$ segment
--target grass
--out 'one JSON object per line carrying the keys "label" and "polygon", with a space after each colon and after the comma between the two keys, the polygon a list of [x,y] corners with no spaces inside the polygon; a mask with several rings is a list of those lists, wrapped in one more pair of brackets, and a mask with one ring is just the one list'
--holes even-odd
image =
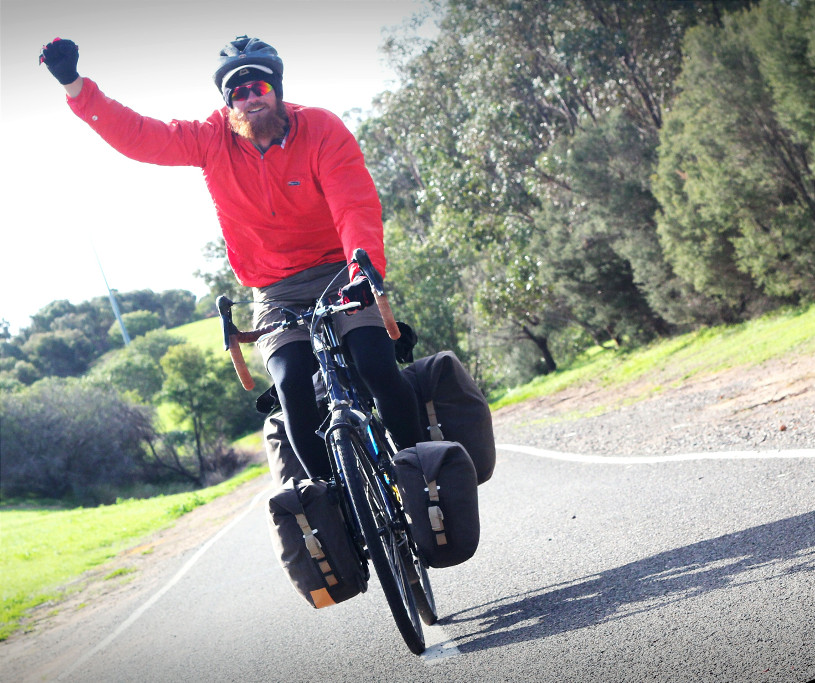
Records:
{"label": "grass", "polygon": [[186,341],[206,350],[210,350],[217,356],[223,356],[227,357],[223,345],[223,338],[221,330],[220,321],[219,317],[214,317],[193,322],[188,324],[173,328],[170,332],[175,336],[182,338]]}
{"label": "grass", "polygon": [[[3,544],[0,559],[0,640],[4,640],[21,626],[21,622],[30,610],[45,603],[58,600],[66,595],[65,584],[136,544],[147,535],[169,526],[181,516],[233,490],[239,485],[264,473],[266,467],[252,466],[239,475],[218,485],[197,491],[137,500],[119,500],[116,504],[91,508],[61,509],[25,506],[0,508],[0,538]],[[124,574],[128,570],[117,570],[104,578],[111,579]]]}
{"label": "grass", "polygon": [[706,328],[666,340],[657,341],[643,348],[631,350],[591,348],[568,367],[550,375],[539,377],[525,385],[491,396],[491,408],[496,409],[537,397],[551,395],[569,387],[594,381],[605,387],[615,387],[637,382],[646,382],[649,393],[655,393],[667,386],[677,386],[689,378],[713,374],[726,369],[754,366],[783,355],[815,353],[815,305],[806,309],[790,309],[779,311],[739,325]]}
{"label": "grass", "polygon": [[264,440],[261,430],[257,430],[233,442],[232,445],[239,450],[244,450],[254,452],[259,452],[264,450]]}

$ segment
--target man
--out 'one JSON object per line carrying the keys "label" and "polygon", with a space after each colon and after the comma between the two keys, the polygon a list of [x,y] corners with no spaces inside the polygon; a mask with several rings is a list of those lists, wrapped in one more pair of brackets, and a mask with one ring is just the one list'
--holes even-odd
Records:
{"label": "man", "polygon": [[[338,117],[327,111],[283,102],[282,89],[283,62],[273,47],[255,38],[240,37],[222,48],[213,79],[226,104],[203,121],[174,121],[166,123],[140,115],[104,95],[93,80],[78,75],[78,48],[74,42],[57,38],[42,48],[40,60],[66,89],[69,107],[115,149],[134,160],[164,165],[200,166],[216,208],[231,266],[241,284],[254,288],[256,326],[268,325],[279,317],[278,305],[307,304],[323,292],[359,246],[365,249],[384,278],[385,268],[381,206],[357,142]],[[337,327],[399,448],[407,448],[422,439],[416,396],[396,365],[393,347],[375,305],[350,316],[337,316]],[[320,422],[311,379],[315,366],[306,331],[290,329],[261,345],[261,351],[280,398],[287,433],[296,453],[311,476],[330,476],[330,468],[324,444],[315,433]],[[373,299],[368,281],[354,270],[342,289],[343,297],[369,306]]]}

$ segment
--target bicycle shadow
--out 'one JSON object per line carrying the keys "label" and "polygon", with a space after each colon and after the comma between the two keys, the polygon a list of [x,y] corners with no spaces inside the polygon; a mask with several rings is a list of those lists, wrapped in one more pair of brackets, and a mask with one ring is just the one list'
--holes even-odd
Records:
{"label": "bicycle shadow", "polygon": [[439,621],[441,625],[474,621],[482,622],[481,628],[456,641],[460,652],[467,652],[543,638],[647,612],[740,582],[745,585],[754,582],[746,573],[763,565],[784,563],[776,571],[781,574],[815,571],[815,511],[671,550],[594,575],[486,603],[446,616]]}

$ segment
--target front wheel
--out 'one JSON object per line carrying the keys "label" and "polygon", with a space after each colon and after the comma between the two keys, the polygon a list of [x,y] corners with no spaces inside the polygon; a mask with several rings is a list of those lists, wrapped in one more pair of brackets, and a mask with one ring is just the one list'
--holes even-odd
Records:
{"label": "front wheel", "polygon": [[416,588],[411,580],[411,575],[415,575],[414,567],[406,565],[408,539],[404,531],[400,530],[382,488],[383,484],[377,476],[367,456],[342,428],[332,432],[331,442],[341,464],[346,484],[373,564],[398,629],[409,649],[415,654],[421,654],[425,649],[421,619],[415,597]]}

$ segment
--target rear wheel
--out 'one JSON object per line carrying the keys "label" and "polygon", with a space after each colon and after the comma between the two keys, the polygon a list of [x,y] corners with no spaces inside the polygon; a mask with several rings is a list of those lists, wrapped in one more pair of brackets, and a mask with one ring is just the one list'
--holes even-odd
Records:
{"label": "rear wheel", "polygon": [[416,581],[411,580],[416,573],[410,554],[407,535],[393,515],[392,507],[383,491],[384,484],[376,475],[367,457],[348,435],[344,429],[340,428],[332,433],[331,442],[342,465],[345,481],[373,564],[397,626],[408,648],[415,654],[421,654],[425,649],[422,627],[422,617],[416,601]]}

